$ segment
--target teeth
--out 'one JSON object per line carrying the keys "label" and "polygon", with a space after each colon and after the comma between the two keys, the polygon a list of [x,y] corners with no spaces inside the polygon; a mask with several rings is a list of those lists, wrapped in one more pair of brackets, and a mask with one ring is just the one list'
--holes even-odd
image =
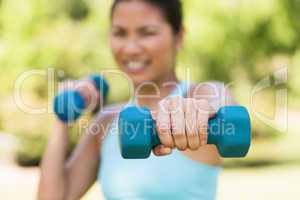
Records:
{"label": "teeth", "polygon": [[127,66],[128,68],[136,70],[136,69],[140,69],[144,67],[145,63],[143,62],[129,62]]}

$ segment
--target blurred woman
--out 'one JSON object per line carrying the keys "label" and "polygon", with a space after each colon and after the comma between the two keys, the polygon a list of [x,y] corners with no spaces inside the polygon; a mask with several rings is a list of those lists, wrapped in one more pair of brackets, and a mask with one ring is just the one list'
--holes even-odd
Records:
{"label": "blurred woman", "polygon": [[[175,71],[177,54],[183,44],[184,34],[181,0],[115,0],[112,5],[111,16],[110,43],[113,56],[120,70],[128,75],[133,83],[135,89],[134,102],[129,102],[150,108],[157,123],[158,134],[162,144],[153,149],[153,155],[144,160],[126,160],[121,157],[119,149],[117,133],[115,127],[119,112],[127,103],[105,107],[90,121],[90,127],[94,124],[101,124],[102,128],[93,132],[93,127],[87,129],[73,153],[67,159],[67,152],[69,139],[68,130],[68,125],[57,119],[46,151],[41,165],[41,177],[38,195],[40,199],[78,199],[83,196],[93,183],[97,180],[101,183],[103,193],[106,199],[187,199],[208,200],[215,199],[221,160],[215,147],[207,144],[207,132],[208,120],[221,105],[234,103],[228,91],[224,90],[223,84],[214,82],[204,82],[196,84],[189,84],[184,81],[178,81]],[[93,89],[96,96],[97,91]]]}

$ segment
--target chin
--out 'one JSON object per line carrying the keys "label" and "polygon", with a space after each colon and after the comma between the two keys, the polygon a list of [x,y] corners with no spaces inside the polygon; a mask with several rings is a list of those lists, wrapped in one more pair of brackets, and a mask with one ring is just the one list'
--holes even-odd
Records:
{"label": "chin", "polygon": [[122,71],[127,74],[127,75],[135,86],[137,86],[146,82],[150,82],[155,83],[159,78],[159,74],[151,72],[153,71],[152,69],[152,71],[148,69],[143,71],[137,72],[131,72],[129,71],[125,68],[124,68],[120,70],[122,70]]}
{"label": "chin", "polygon": [[137,86],[146,82],[155,82],[155,79],[148,76],[131,76],[129,75],[134,85]]}
{"label": "chin", "polygon": [[134,85],[137,86],[148,81],[152,81],[141,77],[131,77],[131,79]]}

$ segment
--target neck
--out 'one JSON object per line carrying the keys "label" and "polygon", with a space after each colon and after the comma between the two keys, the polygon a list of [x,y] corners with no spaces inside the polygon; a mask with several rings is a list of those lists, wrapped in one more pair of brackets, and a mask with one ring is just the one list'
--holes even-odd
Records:
{"label": "neck", "polygon": [[156,108],[159,101],[166,97],[176,88],[176,84],[178,80],[174,71],[168,75],[156,81],[146,82],[139,84],[135,86],[135,95],[136,103],[141,106],[145,106],[151,109],[155,109]]}

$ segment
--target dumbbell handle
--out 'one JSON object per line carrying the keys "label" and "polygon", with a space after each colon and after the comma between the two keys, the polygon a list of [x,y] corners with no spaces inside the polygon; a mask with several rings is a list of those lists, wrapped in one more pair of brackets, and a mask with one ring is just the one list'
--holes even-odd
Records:
{"label": "dumbbell handle", "polygon": [[[84,100],[84,97],[76,90],[65,90],[57,95],[54,99],[54,111],[58,118],[64,122],[71,122],[76,120],[80,117],[84,110],[86,106],[86,104]],[[102,93],[104,103],[108,94],[109,88],[107,83],[100,75],[96,74],[89,76],[89,79],[93,81],[93,83],[98,91]]]}

